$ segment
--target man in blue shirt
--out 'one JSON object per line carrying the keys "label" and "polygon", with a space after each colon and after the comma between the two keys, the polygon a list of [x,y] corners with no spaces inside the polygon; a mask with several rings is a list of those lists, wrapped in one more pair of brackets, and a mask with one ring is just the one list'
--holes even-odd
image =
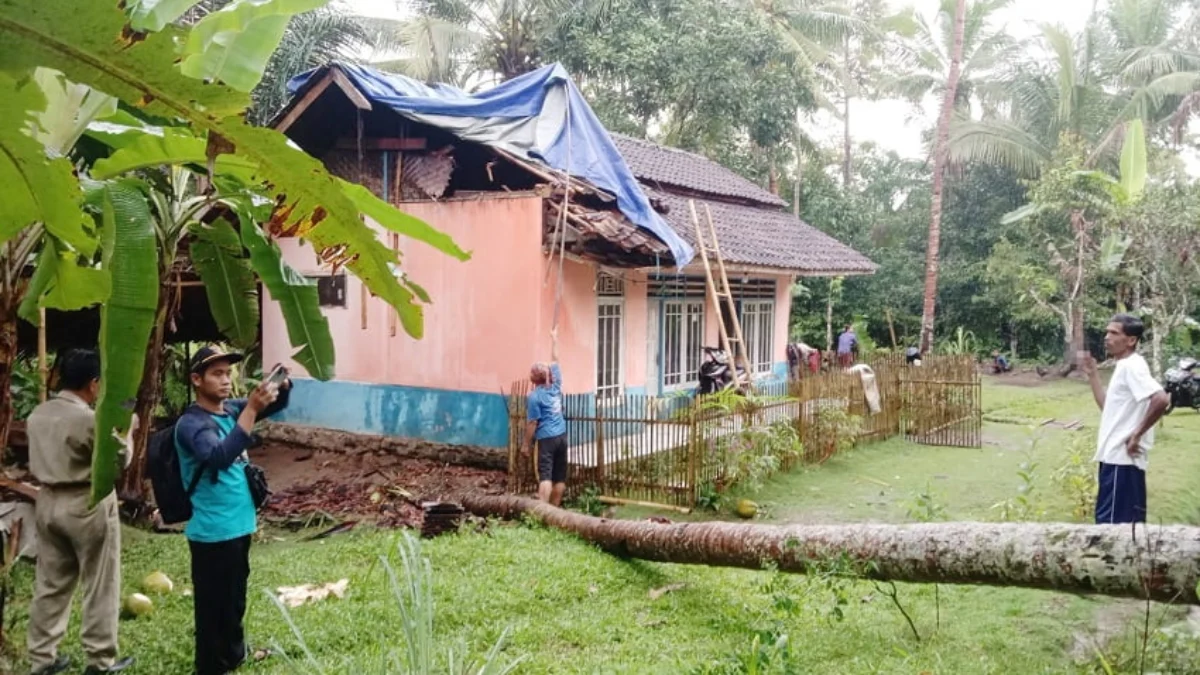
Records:
{"label": "man in blue shirt", "polygon": [[243,625],[246,601],[251,536],[257,529],[256,513],[245,471],[254,422],[282,410],[287,404],[290,380],[278,388],[264,382],[245,400],[228,400],[232,387],[232,366],[244,359],[240,354],[224,352],[214,346],[199,349],[191,361],[190,376],[197,402],[186,410],[175,426],[175,442],[184,484],[189,486],[196,471],[204,472],[191,495],[193,514],[184,531],[191,551],[195,628],[195,663],[197,675],[220,675],[238,668],[248,656]]}
{"label": "man in blue shirt", "polygon": [[858,346],[857,338],[852,325],[846,324],[844,331],[837,337],[837,353],[838,365],[842,367],[850,367],[854,361],[854,354],[857,352]]}
{"label": "man in blue shirt", "polygon": [[535,388],[527,397],[527,423],[522,453],[528,456],[535,438],[538,445],[538,473],[539,479],[538,498],[557,506],[561,505],[566,486],[568,458],[567,430],[563,412],[562,376],[555,346],[552,350],[552,364],[537,363],[531,368],[530,379]]}

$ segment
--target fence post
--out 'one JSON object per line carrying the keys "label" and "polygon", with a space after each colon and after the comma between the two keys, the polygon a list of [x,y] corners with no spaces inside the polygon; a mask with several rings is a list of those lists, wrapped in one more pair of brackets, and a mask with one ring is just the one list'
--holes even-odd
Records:
{"label": "fence post", "polygon": [[596,458],[597,462],[596,467],[596,479],[598,486],[602,493],[607,493],[607,487],[604,476],[604,440],[602,404],[598,396],[595,401],[596,405]]}
{"label": "fence post", "polygon": [[698,500],[698,484],[697,473],[698,455],[701,445],[698,435],[699,426],[698,425],[697,404],[694,399],[689,407],[688,422],[688,472],[687,487],[690,498],[689,506],[695,505]]}

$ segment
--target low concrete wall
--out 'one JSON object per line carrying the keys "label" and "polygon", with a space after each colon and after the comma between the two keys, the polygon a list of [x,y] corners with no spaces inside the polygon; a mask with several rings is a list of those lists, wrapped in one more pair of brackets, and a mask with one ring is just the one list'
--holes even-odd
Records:
{"label": "low concrete wall", "polygon": [[406,458],[422,459],[494,470],[508,470],[507,451],[503,448],[487,447],[472,445],[453,445],[420,439],[351,432],[318,427],[283,423],[266,423],[259,429],[259,436],[268,441],[320,451],[347,454],[384,453]]}
{"label": "low concrete wall", "polygon": [[501,393],[485,393],[354,382],[341,380],[323,382],[296,377],[288,408],[273,418],[276,422],[333,429],[360,434],[370,434],[401,438],[418,438],[441,444],[504,448],[509,444],[508,405]]}

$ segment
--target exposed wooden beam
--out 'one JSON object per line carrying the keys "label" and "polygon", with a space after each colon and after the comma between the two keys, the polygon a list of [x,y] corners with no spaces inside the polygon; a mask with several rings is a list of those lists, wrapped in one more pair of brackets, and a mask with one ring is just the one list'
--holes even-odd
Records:
{"label": "exposed wooden beam", "polygon": [[290,108],[279,122],[274,125],[276,130],[283,133],[290,127],[325,90],[335,80],[331,69],[316,83],[310,87],[300,99],[292,102]]}
{"label": "exposed wooden beam", "polygon": [[337,66],[329,68],[334,81],[339,87],[355,107],[361,110],[368,111],[372,110],[372,106],[362,93]]}
{"label": "exposed wooden beam", "polygon": [[356,108],[367,111],[372,109],[371,104],[362,93],[349,79],[343,72],[335,66],[328,69],[325,74],[304,93],[299,99],[292,102],[281,119],[273,127],[280,132],[285,132],[324,92],[332,84],[336,84],[339,88]]}
{"label": "exposed wooden beam", "polygon": [[[389,151],[422,150],[427,148],[427,139],[423,138],[363,138],[361,145],[362,150],[385,150]],[[358,149],[360,145],[357,139],[349,137],[343,137],[338,139],[335,147],[339,149]]]}

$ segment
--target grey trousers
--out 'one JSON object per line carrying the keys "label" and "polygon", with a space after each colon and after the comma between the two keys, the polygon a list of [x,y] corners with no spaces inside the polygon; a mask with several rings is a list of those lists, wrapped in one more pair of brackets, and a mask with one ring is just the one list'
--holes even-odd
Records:
{"label": "grey trousers", "polygon": [[90,489],[84,488],[44,488],[39,492],[35,510],[38,541],[35,588],[31,605],[27,643],[32,669],[36,671],[53,663],[57,657],[58,646],[66,632],[75,587],[81,580],[83,589],[81,639],[89,664],[103,670],[112,666],[118,653],[118,622],[121,598],[120,527],[115,494],[111,494],[93,509],[89,509]]}

